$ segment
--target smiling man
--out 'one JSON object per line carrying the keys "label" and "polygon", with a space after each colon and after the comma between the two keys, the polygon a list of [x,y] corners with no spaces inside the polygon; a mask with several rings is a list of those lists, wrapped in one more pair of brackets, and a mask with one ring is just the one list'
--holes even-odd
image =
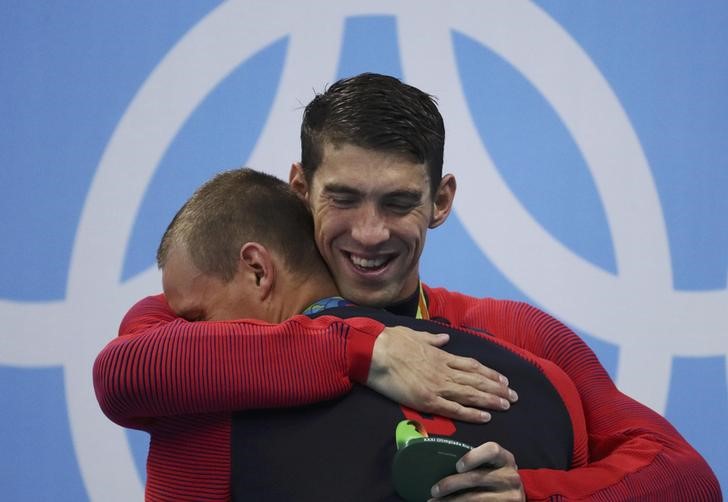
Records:
{"label": "smiling man", "polygon": [[443,223],[449,213],[455,189],[454,178],[448,175],[434,200],[430,191],[427,171],[423,165],[398,156],[349,144],[336,145],[326,142],[323,147],[323,159],[311,179],[310,194],[301,168],[296,166],[292,186],[305,194],[316,221],[315,235],[319,249],[336,278],[343,295],[360,304],[383,307],[412,295],[418,288],[418,264],[425,242],[426,231]]}
{"label": "smiling man", "polygon": [[[566,375],[583,407],[589,451],[568,469],[540,469],[518,459],[534,452],[503,442],[480,442],[458,462],[458,472],[433,486],[433,495],[448,500],[536,499],[589,499],[720,500],[720,486],[706,463],[662,417],[619,392],[588,347],[563,324],[530,305],[505,300],[478,299],[421,284],[418,265],[427,230],[444,223],[456,194],[454,177],[442,174],[444,124],[430,96],[391,77],[367,74],[335,83],[307,107],[302,128],[302,161],[292,166],[290,183],[312,210],[315,221],[307,226],[295,224],[283,235],[294,243],[293,261],[301,259],[294,247],[313,236],[333,275],[338,290],[357,302],[413,318],[432,319],[529,352]],[[216,498],[228,498],[231,467],[230,436],[233,440],[232,467],[250,476],[261,463],[247,464],[239,459],[251,446],[235,431],[256,429],[257,450],[279,462],[290,452],[284,448],[265,449],[268,419],[249,424],[245,415],[230,419],[231,410],[299,405],[330,399],[351,391],[355,382],[385,381],[372,387],[403,403],[402,395],[417,409],[484,423],[481,408],[507,410],[513,397],[495,374],[477,365],[455,363],[411,333],[381,333],[382,325],[370,320],[350,324],[329,316],[312,319],[298,317],[280,325],[241,321],[190,322],[176,317],[162,296],[145,299],[129,311],[116,338],[101,354],[94,368],[96,393],[105,412],[123,425],[157,431],[150,454],[148,483],[154,487],[155,498],[165,499],[172,487],[194,499],[213,498],[206,489],[214,481]],[[216,240],[206,237],[186,247],[198,255],[189,257],[203,274],[218,276],[222,266],[230,275],[219,275],[215,286],[224,296],[204,295],[198,301],[208,298],[250,300],[250,291],[259,291],[262,311],[276,322],[300,308],[297,283],[289,283],[290,298],[281,310],[268,300],[265,267],[226,231]],[[209,248],[235,243],[229,258],[247,270],[241,280],[249,293],[227,287],[236,270],[211,258]],[[405,417],[425,422],[434,434],[457,437],[467,426],[407,409]],[[176,298],[173,307],[195,321],[232,313],[187,304]],[[268,232],[268,218],[279,213],[277,206],[268,206],[250,218]],[[526,385],[518,404],[499,417],[506,422],[513,412],[533,404]],[[226,217],[212,215],[200,228],[214,230]],[[538,421],[552,420],[554,413],[533,411]],[[189,288],[211,286],[197,283],[193,269]],[[206,461],[202,470],[195,453],[204,452]],[[305,457],[295,464],[313,467],[311,458]],[[351,467],[344,457],[329,465]],[[295,238],[303,228],[308,238]],[[177,285],[165,282],[171,294]],[[246,498],[245,484],[238,495]]]}
{"label": "smiling man", "polygon": [[[620,393],[587,345],[562,323],[530,305],[504,300],[474,298],[420,283],[419,262],[428,229],[440,226],[450,214],[456,190],[455,177],[442,174],[445,132],[443,120],[431,96],[390,76],[366,73],[336,82],[306,105],[301,130],[301,161],[291,167],[290,184],[309,205],[314,217],[316,243],[343,295],[361,304],[376,306],[413,317],[434,318],[455,326],[470,328],[511,343],[559,365],[576,384],[585,407],[590,443],[590,466],[564,471],[517,469],[517,459],[492,446],[477,448],[463,459],[460,472],[435,485],[432,495],[450,500],[487,500],[499,496],[515,498],[522,496],[521,483],[528,499],[547,499],[551,497],[616,499],[650,497],[661,500],[713,500],[721,498],[716,479],[707,464],[662,417]],[[503,481],[517,479],[517,487]]]}
{"label": "smiling man", "polygon": [[[295,453],[307,453],[306,449],[287,450],[306,441],[319,441],[318,450],[340,455],[342,442],[320,426],[316,410],[327,410],[332,428],[349,422],[351,410],[362,425],[376,420],[371,404],[387,419],[379,421],[378,434],[359,437],[365,450],[375,456],[393,445],[394,424],[416,409],[482,424],[491,420],[491,414],[481,410],[509,408],[507,386],[499,375],[465,354],[453,355],[436,348],[449,340],[440,325],[428,326],[433,335],[402,327],[389,327],[361,312],[355,320],[320,314],[350,303],[337,296],[337,290],[313,241],[313,223],[307,207],[282,180],[246,169],[223,173],[199,189],[178,212],[163,236],[157,253],[165,294],[148,297],[135,304],[123,319],[117,336],[99,355],[94,366],[94,386],[101,409],[119,425],[148,431],[151,437],[147,468],[146,500],[231,500],[232,479],[249,486],[238,489],[240,499],[275,499],[275,489],[286,489],[298,499],[321,500],[314,488],[331,494],[319,476],[308,476],[297,485],[285,482],[291,477],[285,470]],[[382,493],[391,493],[386,463],[372,463],[363,455],[349,472]],[[235,426],[234,411],[244,421],[253,409],[303,406],[319,402],[312,412],[283,411],[283,428],[272,428],[267,416],[259,430],[254,423]],[[297,435],[307,427],[314,428],[309,438],[292,439],[289,446],[272,447],[277,438],[287,444],[285,433]],[[277,461],[263,466],[251,452],[254,444]],[[559,454],[559,462],[539,465],[556,466],[571,465],[571,447]],[[570,419],[564,414],[560,429],[571,435]],[[242,459],[255,464],[233,474]],[[232,436],[242,437],[241,447],[232,448]],[[351,483],[332,493],[352,493]],[[261,492],[251,496],[250,488],[257,481]],[[319,465],[303,461],[312,473]],[[554,457],[544,448],[540,449],[546,458]],[[548,401],[563,410],[558,399]],[[392,399],[385,399],[363,385]]]}

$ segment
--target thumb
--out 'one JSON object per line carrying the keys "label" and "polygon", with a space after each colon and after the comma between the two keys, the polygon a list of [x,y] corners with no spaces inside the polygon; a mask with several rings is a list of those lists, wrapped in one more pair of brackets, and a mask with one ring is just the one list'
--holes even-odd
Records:
{"label": "thumb", "polygon": [[441,347],[445,345],[449,342],[449,335],[444,333],[437,334],[423,333],[421,334],[426,337],[426,342],[431,345],[437,347]]}

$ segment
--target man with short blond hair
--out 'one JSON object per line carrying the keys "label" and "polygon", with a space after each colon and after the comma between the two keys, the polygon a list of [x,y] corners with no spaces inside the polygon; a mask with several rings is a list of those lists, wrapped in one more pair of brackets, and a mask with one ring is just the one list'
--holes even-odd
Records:
{"label": "man with short blond hair", "polygon": [[[420,333],[401,327],[385,327],[381,322],[363,317],[344,321],[327,315],[313,320],[298,313],[347,304],[340,296],[313,242],[313,224],[306,205],[279,179],[247,169],[223,172],[201,187],[181,208],[164,234],[158,250],[165,294],[149,297],[137,303],[124,317],[117,337],[100,353],[94,366],[94,386],[102,410],[119,425],[146,430],[152,435],[147,466],[147,500],[227,500],[231,498],[231,435],[234,428],[233,411],[325,402],[351,392],[356,381],[413,408],[481,423],[492,418],[480,409],[501,401],[509,392],[500,375],[469,358],[451,355],[434,348],[448,341],[448,335]],[[392,443],[393,425],[386,422],[386,444]],[[387,408],[402,414],[398,405],[383,399]],[[388,479],[372,479],[391,492]],[[267,322],[235,320],[243,318],[261,319]]]}

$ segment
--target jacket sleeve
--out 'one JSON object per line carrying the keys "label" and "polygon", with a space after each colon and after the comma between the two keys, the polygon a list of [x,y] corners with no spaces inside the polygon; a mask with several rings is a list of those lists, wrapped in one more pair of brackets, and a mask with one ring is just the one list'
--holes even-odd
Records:
{"label": "jacket sleeve", "polygon": [[299,315],[277,326],[254,320],[191,322],[175,317],[162,294],[143,299],[131,308],[122,321],[118,337],[110,342],[97,357],[93,370],[94,389],[102,411],[112,420],[122,426],[146,429],[156,417],[187,414],[221,412],[255,408],[296,406],[329,399],[342,395],[350,390],[353,382],[366,382],[374,343],[383,326],[376,321],[358,318],[347,321],[325,316],[314,320]]}
{"label": "jacket sleeve", "polygon": [[589,347],[572,331],[553,317],[525,303],[487,299],[477,300],[434,289],[438,314],[460,325],[481,329],[558,365],[574,382],[582,400],[588,436],[589,456],[587,464],[567,471],[540,469],[519,471],[528,500],[688,500],[703,501],[722,500],[721,490],[715,475],[705,461],[662,416],[620,392]]}

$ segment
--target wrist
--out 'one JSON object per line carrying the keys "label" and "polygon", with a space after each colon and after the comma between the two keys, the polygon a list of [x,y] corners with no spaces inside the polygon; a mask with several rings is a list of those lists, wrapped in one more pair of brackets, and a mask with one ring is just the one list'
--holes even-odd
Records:
{"label": "wrist", "polygon": [[392,335],[385,327],[374,342],[373,347],[366,385],[375,389],[377,381],[380,381],[388,373],[389,369],[387,362],[387,346],[389,339]]}
{"label": "wrist", "polygon": [[[375,373],[379,371],[379,365],[374,363],[375,359],[374,354],[375,348],[384,328],[382,324],[374,320],[362,318],[353,318],[346,321],[350,329],[348,335],[347,352],[348,374],[350,379],[356,383],[367,384],[373,368]],[[382,359],[381,351],[378,351],[377,361]]]}

